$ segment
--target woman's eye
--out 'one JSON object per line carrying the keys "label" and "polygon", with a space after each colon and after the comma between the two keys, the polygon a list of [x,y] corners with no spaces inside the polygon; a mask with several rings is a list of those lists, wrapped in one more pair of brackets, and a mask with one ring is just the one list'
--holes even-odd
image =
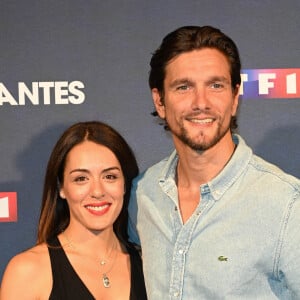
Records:
{"label": "woman's eye", "polygon": [[114,180],[118,177],[115,175],[111,174],[107,174],[106,176],[105,174],[105,179],[110,180]]}
{"label": "woman's eye", "polygon": [[76,177],[74,181],[77,182],[82,182],[88,179],[84,176],[79,176],[77,177]]}

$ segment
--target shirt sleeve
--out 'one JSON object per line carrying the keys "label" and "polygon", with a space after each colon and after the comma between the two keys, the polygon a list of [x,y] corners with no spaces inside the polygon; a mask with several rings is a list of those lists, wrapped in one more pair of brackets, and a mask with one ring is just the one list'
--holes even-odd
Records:
{"label": "shirt sleeve", "polygon": [[300,196],[299,191],[297,195],[289,205],[288,210],[286,221],[284,225],[285,227],[284,232],[282,236],[282,249],[279,260],[279,264],[278,273],[282,280],[285,281],[288,291],[291,295],[291,299],[300,299]]}
{"label": "shirt sleeve", "polygon": [[136,178],[133,182],[131,189],[130,202],[129,200],[128,213],[129,217],[128,222],[128,229],[129,241],[136,244],[140,245],[140,241],[137,229],[137,213],[138,209],[137,204],[137,198],[136,194],[137,186],[137,180]]}

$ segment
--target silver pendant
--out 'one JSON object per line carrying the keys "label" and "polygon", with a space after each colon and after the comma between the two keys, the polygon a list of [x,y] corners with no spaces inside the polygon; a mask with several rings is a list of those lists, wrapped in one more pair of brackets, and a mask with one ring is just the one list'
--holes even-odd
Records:
{"label": "silver pendant", "polygon": [[110,286],[110,281],[106,274],[104,272],[102,279],[103,284],[105,288],[109,288]]}

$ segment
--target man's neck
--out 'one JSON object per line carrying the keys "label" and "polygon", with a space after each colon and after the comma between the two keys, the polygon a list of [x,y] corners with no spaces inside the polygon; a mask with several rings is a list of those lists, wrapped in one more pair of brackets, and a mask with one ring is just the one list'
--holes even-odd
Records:
{"label": "man's neck", "polygon": [[219,142],[219,143],[209,149],[202,152],[198,152],[185,145],[176,145],[176,149],[179,157],[177,169],[177,183],[184,187],[190,187],[194,186],[199,188],[200,185],[208,182],[218,175],[229,161],[233,154],[235,149],[235,146],[230,135],[230,141],[227,137],[227,140]]}

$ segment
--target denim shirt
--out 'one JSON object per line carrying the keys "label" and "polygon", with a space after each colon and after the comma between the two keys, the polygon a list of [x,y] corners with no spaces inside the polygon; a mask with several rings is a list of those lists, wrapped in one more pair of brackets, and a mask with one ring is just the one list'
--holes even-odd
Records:
{"label": "denim shirt", "polygon": [[254,155],[251,150],[240,136],[234,134],[233,139],[238,146],[231,159],[221,172],[209,182],[200,186],[200,202],[190,218],[183,224],[179,209],[177,189],[175,179],[178,158],[175,150],[171,156],[148,169],[134,181],[129,208],[129,234],[132,241],[141,243],[145,277],[148,299],[152,300],[237,299],[300,299],[300,180],[285,173],[275,166]]}

